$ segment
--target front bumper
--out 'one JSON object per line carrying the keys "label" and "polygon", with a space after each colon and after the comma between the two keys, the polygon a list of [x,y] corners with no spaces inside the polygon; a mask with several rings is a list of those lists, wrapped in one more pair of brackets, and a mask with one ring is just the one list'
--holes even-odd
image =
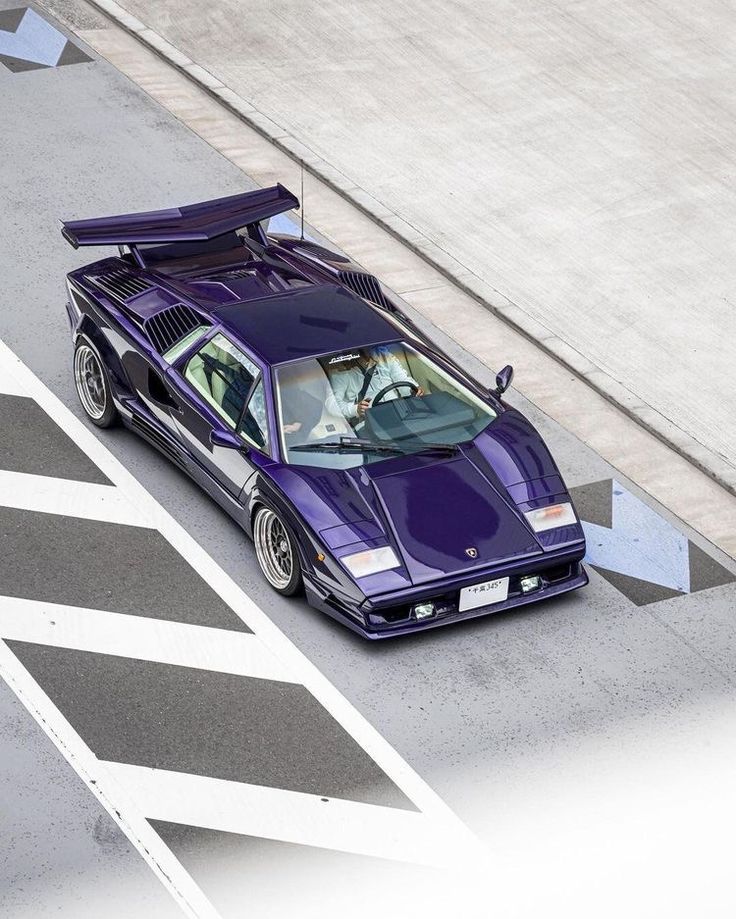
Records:
{"label": "front bumper", "polygon": [[[518,564],[511,569],[476,572],[474,576],[445,581],[420,589],[416,588],[386,597],[367,599],[357,606],[349,605],[332,595],[326,594],[317,585],[307,582],[308,599],[311,604],[344,624],[365,638],[374,639],[396,637],[500,612],[562,594],[586,586],[588,577],[582,564],[581,555],[577,553],[572,557],[534,559],[521,568]],[[508,598],[504,601],[464,611],[458,609],[460,589],[473,583],[506,576],[510,577]],[[435,616],[417,621],[412,612],[414,605],[429,601],[435,604]],[[523,593],[520,586],[521,577],[537,574],[541,580],[541,587],[529,593]]]}

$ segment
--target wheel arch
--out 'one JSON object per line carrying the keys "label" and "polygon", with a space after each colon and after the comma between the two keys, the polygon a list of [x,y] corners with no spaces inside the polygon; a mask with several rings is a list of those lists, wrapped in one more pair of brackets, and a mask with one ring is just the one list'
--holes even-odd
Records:
{"label": "wheel arch", "polygon": [[256,487],[251,494],[248,517],[251,539],[253,535],[255,516],[261,508],[266,508],[278,514],[289,529],[294,539],[302,572],[310,573],[313,568],[311,556],[317,554],[308,552],[306,548],[306,543],[315,544],[315,537],[309,531],[301,517],[285,498],[279,499],[271,488],[267,491],[262,488]]}
{"label": "wheel arch", "polygon": [[115,400],[119,402],[122,397],[131,396],[133,391],[119,356],[103,332],[90,316],[85,313],[76,329],[73,340],[75,348],[79,340],[83,337],[90,341],[97,351],[107,370]]}

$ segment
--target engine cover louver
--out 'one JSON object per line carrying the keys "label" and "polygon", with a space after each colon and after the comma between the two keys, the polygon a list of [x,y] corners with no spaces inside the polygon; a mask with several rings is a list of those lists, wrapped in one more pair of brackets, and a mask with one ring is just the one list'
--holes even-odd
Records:
{"label": "engine cover louver", "polygon": [[184,304],[175,304],[156,313],[144,322],[144,330],[155,349],[162,354],[170,349],[198,326],[206,324],[205,320],[191,308]]}
{"label": "engine cover louver", "polygon": [[238,268],[218,273],[217,277],[240,278],[253,277],[256,272],[254,268]]}
{"label": "engine cover louver", "polygon": [[111,296],[121,301],[125,301],[150,289],[153,285],[145,279],[134,275],[124,269],[117,269],[91,278],[95,285]]}
{"label": "engine cover louver", "polygon": [[360,296],[373,302],[390,309],[392,305],[385,296],[382,291],[379,282],[373,275],[365,273],[347,270],[342,270],[337,273],[341,282]]}

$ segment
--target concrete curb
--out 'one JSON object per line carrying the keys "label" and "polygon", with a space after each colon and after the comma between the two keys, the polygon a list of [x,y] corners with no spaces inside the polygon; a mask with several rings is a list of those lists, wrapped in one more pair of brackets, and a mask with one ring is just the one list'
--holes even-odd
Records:
{"label": "concrete curb", "polygon": [[598,367],[490,285],[478,277],[416,229],[381,203],[219,80],[125,10],[114,0],[88,0],[91,6],[107,16],[156,54],[187,77],[245,123],[295,160],[302,162],[305,169],[344,198],[424,260],[450,282],[527,338],[588,384],[596,392],[736,497],[736,468],[719,455],[700,444],[653,408],[645,404],[605,371]]}

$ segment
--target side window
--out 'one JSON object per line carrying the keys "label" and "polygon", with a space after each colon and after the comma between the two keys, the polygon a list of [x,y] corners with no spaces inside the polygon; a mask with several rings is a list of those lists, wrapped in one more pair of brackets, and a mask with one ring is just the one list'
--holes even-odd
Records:
{"label": "side window", "polygon": [[209,330],[209,326],[205,325],[199,325],[162,355],[169,364],[172,364],[200,338],[204,337]]}
{"label": "side window", "polygon": [[258,382],[253,392],[238,428],[238,433],[265,451],[269,451],[269,443],[263,379]]}
{"label": "side window", "polygon": [[197,391],[212,405],[231,427],[235,428],[240,421],[246,401],[260,372],[256,365],[252,362],[223,335],[217,334],[188,361],[183,375]]}

